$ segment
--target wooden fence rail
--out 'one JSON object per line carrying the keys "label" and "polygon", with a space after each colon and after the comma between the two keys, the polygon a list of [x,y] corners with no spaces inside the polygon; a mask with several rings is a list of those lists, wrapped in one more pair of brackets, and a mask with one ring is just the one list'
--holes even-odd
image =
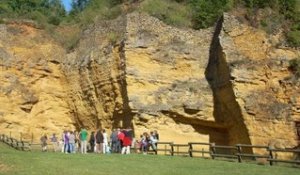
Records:
{"label": "wooden fence rail", "polygon": [[[192,157],[195,155],[192,153],[201,153],[202,155],[203,158],[204,156],[204,154],[208,154],[210,155],[212,154],[211,149],[211,145],[212,145],[211,143],[197,142],[191,142],[187,143],[189,144],[189,153],[190,157]],[[196,150],[194,149],[194,145],[207,146],[209,147],[209,150],[204,150],[203,148],[200,150]]]}
{"label": "wooden fence rail", "polygon": [[30,145],[30,143],[25,141],[20,141],[14,138],[12,138],[6,135],[2,134],[0,136],[0,141],[7,144],[8,145],[16,149],[24,151],[29,151],[31,150]]}
{"label": "wooden fence rail", "polygon": [[[189,144],[171,144],[171,155],[174,156],[174,154],[188,156],[190,155],[188,150],[190,146]],[[184,151],[180,148],[184,148],[182,149],[186,148]],[[175,149],[176,147],[176,151]]]}
{"label": "wooden fence rail", "polygon": [[[300,149],[273,149],[267,146],[258,145],[254,145],[238,144],[234,146],[217,145],[214,143],[190,142],[187,144],[176,144],[172,142],[157,142],[157,149],[153,152],[156,154],[163,152],[165,156],[166,155],[170,155],[172,156],[176,155],[180,155],[192,157],[196,157],[194,153],[201,153],[203,158],[205,153],[211,157],[209,158],[215,159],[219,157],[225,158],[229,158],[231,160],[236,160],[241,163],[244,157],[252,158],[254,161],[258,158],[262,158],[267,160],[271,166],[276,162],[280,162],[293,164],[300,165]],[[31,151],[31,146],[39,145],[41,144],[27,142],[27,141],[18,140],[9,136],[0,133],[0,141],[16,149],[24,151],[28,150]],[[291,153],[295,156],[289,160],[279,158],[276,153]],[[261,149],[261,154],[256,153],[252,153],[254,149]],[[200,147],[202,149],[196,149]],[[206,148],[206,150],[203,149]]]}
{"label": "wooden fence rail", "polygon": [[[235,159],[237,158],[236,151],[237,153],[237,147],[235,146],[227,146],[219,145],[215,145],[215,143],[212,143],[211,146],[212,153],[211,154],[212,159],[216,159],[214,158],[219,157]],[[220,154],[218,150],[219,149],[223,150]]]}
{"label": "wooden fence rail", "polygon": [[267,158],[265,159],[269,158],[269,155],[265,154],[263,154],[247,153],[243,152],[243,148],[247,148],[253,150],[253,148],[259,149],[263,149],[264,152],[268,152],[267,151],[269,147],[268,146],[254,145],[237,144],[236,147],[237,147],[237,151],[238,151],[236,155],[237,155],[238,161],[239,162],[241,163],[243,159],[243,157],[249,157],[254,159],[255,161],[258,158]]}
{"label": "wooden fence rail", "polygon": [[[155,154],[158,154],[158,152],[164,152],[164,155],[172,155],[172,146],[170,146],[174,143],[172,142],[158,142],[157,144],[157,148],[155,152]],[[161,148],[162,145],[164,148]]]}
{"label": "wooden fence rail", "polygon": [[[269,156],[268,160],[271,166],[272,166],[274,162],[278,162],[289,163],[296,164],[300,165],[300,149],[274,149],[270,148],[268,149],[269,151]],[[290,153],[294,153],[294,155],[296,155],[295,159],[292,160],[278,159],[277,156],[273,156],[275,155],[273,154],[278,152],[285,153],[289,152]]]}

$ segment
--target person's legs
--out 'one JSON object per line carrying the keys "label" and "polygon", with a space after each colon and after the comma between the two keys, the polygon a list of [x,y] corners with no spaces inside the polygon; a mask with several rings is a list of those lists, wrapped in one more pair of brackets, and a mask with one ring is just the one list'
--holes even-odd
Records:
{"label": "person's legs", "polygon": [[103,154],[106,154],[106,152],[108,144],[107,143],[103,143]]}
{"label": "person's legs", "polygon": [[111,143],[111,149],[112,153],[116,152],[116,143],[117,142],[113,141]]}
{"label": "person's legs", "polygon": [[121,153],[122,145],[121,146],[121,141],[119,139],[116,143],[117,153]]}
{"label": "person's legs", "polygon": [[126,149],[126,154],[130,154],[130,146],[127,146]]}
{"label": "person's legs", "polygon": [[96,153],[100,153],[100,143],[96,143]]}
{"label": "person's legs", "polygon": [[100,143],[99,146],[99,153],[103,153],[103,143]]}
{"label": "person's legs", "polygon": [[75,153],[75,145],[76,144],[72,143],[70,145],[70,153]]}
{"label": "person's legs", "polygon": [[151,146],[154,152],[155,150],[156,152],[156,147],[155,143],[152,143]]}
{"label": "person's legs", "polygon": [[52,142],[53,150],[55,153],[57,150],[57,142]]}
{"label": "person's legs", "polygon": [[126,150],[126,147],[124,146],[121,151],[121,154],[125,154]]}
{"label": "person's legs", "polygon": [[87,151],[87,141],[83,141],[83,146],[82,144],[83,148],[83,151],[86,155]]}
{"label": "person's legs", "polygon": [[84,152],[84,143],[83,142],[85,141],[81,141],[80,148],[82,155]]}

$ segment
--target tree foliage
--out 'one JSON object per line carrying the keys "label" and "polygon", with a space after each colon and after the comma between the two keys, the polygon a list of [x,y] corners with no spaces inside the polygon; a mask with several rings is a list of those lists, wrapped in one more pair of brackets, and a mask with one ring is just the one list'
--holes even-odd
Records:
{"label": "tree foliage", "polygon": [[54,25],[58,25],[66,14],[65,10],[60,0],[1,0],[0,3],[0,17],[3,18],[21,18],[37,20],[37,21],[46,24],[44,23],[49,23]]}
{"label": "tree foliage", "polygon": [[[0,0],[0,21],[4,18],[31,19],[35,20],[43,26],[49,25],[54,26],[61,24],[75,24],[81,28],[85,28],[89,24],[93,22],[95,18],[106,19],[112,19],[122,14],[122,4],[127,3],[123,6],[125,10],[130,4],[160,19],[168,24],[180,27],[192,27],[195,29],[205,28],[213,26],[217,20],[223,13],[224,11],[228,11],[236,7],[243,7],[247,12],[246,16],[251,23],[251,19],[256,20],[253,26],[263,28],[268,32],[278,28],[285,27],[288,41],[293,46],[300,47],[300,28],[295,26],[300,23],[300,0],[210,0],[72,0],[72,8],[71,12],[67,14],[60,0]],[[271,15],[256,17],[258,11],[262,12],[263,10],[268,11],[272,11]]]}
{"label": "tree foliage", "polygon": [[75,12],[77,13],[83,11],[87,5],[89,1],[90,0],[72,0],[72,10],[73,14]]}
{"label": "tree foliage", "polygon": [[189,0],[188,2],[192,9],[192,18],[194,26],[194,28],[198,29],[201,28],[206,28],[212,26],[216,21],[222,14],[224,11],[229,9],[229,5],[231,1],[227,0]]}

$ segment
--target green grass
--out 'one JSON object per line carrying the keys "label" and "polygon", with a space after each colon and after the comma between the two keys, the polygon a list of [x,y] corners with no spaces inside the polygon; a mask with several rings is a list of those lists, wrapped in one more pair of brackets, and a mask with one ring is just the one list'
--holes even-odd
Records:
{"label": "green grass", "polygon": [[104,155],[88,154],[84,155],[78,154],[72,154],[33,152],[23,152],[12,149],[7,146],[0,143],[0,174],[3,175],[71,175],[121,175],[140,175],[144,174],[149,175],[222,175],[226,174],[231,175],[300,175],[300,169],[280,166],[275,166],[271,167],[267,165],[261,165],[212,160],[198,158],[178,157],[133,154],[131,155],[120,155],[116,154]]}

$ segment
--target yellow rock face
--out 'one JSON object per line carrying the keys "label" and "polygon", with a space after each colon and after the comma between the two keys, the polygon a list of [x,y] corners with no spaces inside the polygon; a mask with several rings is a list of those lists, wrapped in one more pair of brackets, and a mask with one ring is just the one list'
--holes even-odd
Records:
{"label": "yellow rock face", "polygon": [[74,124],[70,117],[70,111],[69,106],[65,99],[67,94],[64,88],[64,75],[61,69],[60,61],[65,55],[64,50],[43,33],[44,32],[27,25],[11,25],[1,25],[1,36],[0,40],[1,44],[0,66],[1,70],[0,75],[0,107],[0,123],[1,133],[10,134],[18,138],[22,132],[24,139],[30,139],[33,133],[38,138],[42,132],[48,133],[55,132],[62,129],[74,129]]}
{"label": "yellow rock face", "polygon": [[28,25],[12,24],[0,25],[0,125],[1,133],[11,134],[18,138],[22,135],[23,139],[31,139],[38,140],[41,134],[60,133],[64,130],[79,130],[82,126],[91,131],[101,128],[109,129],[120,127],[132,127],[138,140],[140,134],[154,130],[159,132],[161,141],[173,141],[177,143],[198,142],[214,142],[221,145],[245,144],[280,145],[291,147],[296,145],[295,121],[300,120],[299,115],[300,102],[299,89],[288,69],[288,61],[300,55],[299,51],[290,48],[278,47],[278,36],[270,36],[262,31],[244,25],[237,21],[234,16],[225,14],[224,21],[220,21],[216,28],[201,30],[179,29],[165,25],[159,20],[140,13],[132,13],[112,21],[99,22],[84,32],[77,48],[68,54],[43,31]]}
{"label": "yellow rock face", "polygon": [[289,61],[299,57],[300,51],[280,46],[280,40],[275,40],[278,42],[271,42],[272,38],[278,38],[278,36],[270,36],[263,32],[240,24],[234,20],[235,18],[229,15],[225,15],[225,21],[229,20],[238,25],[226,25],[226,21],[224,24],[221,43],[225,53],[227,61],[230,66],[232,79],[233,89],[238,103],[241,109],[242,117],[249,133],[251,144],[271,145],[275,142],[281,143],[287,147],[294,147],[297,143],[297,138],[295,128],[295,121],[299,121],[299,111],[295,110],[299,107],[299,82],[295,81],[293,75],[288,71]]}

